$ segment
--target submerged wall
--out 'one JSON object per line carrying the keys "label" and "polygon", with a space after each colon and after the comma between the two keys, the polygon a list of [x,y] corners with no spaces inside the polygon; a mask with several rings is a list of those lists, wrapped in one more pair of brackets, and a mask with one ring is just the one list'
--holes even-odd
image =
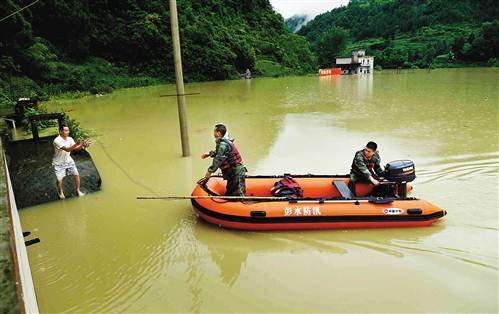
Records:
{"label": "submerged wall", "polygon": [[[5,141],[5,152],[18,208],[22,208],[58,200],[55,183],[56,183],[56,178],[51,164],[54,150],[52,143],[54,136],[42,138],[38,141],[26,140],[11,142]],[[85,193],[95,192],[100,190],[101,182],[101,178],[89,153],[85,151],[71,152],[71,155],[75,162],[80,175],[81,185],[81,190]],[[65,177],[63,181],[63,189],[66,197],[72,197],[76,195],[73,177]]]}

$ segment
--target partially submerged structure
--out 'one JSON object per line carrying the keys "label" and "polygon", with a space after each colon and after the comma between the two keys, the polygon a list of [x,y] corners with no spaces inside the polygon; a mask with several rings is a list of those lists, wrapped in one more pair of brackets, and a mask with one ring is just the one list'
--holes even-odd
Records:
{"label": "partially submerged structure", "polygon": [[352,57],[340,57],[336,58],[336,63],[337,67],[341,68],[342,74],[372,74],[374,67],[374,56],[365,56],[365,50],[358,50],[352,52]]}
{"label": "partially submerged structure", "polygon": [[[54,152],[53,143],[54,136],[47,137],[42,137],[37,140],[32,139],[5,143],[5,154],[11,177],[12,184],[18,208],[22,208],[36,205],[58,200],[56,189],[56,180],[51,163]],[[85,150],[72,152],[71,155],[77,166],[80,177],[82,189],[86,193],[100,190],[101,180],[99,173],[89,153]],[[75,188],[72,178],[66,177],[63,181],[63,189],[67,197],[75,196]]]}
{"label": "partially submerged structure", "polygon": [[[36,205],[52,201],[58,200],[55,184],[56,180],[52,165],[52,159],[54,152],[53,141],[57,134],[40,137],[38,130],[38,122],[49,120],[57,120],[59,126],[65,123],[65,117],[64,113],[45,113],[30,116],[29,121],[33,137],[29,139],[19,140],[13,140],[9,132],[4,132],[3,141],[3,148],[18,208],[22,208]],[[82,187],[85,192],[94,192],[100,190],[101,180],[99,173],[90,155],[86,150],[81,151],[73,151],[71,154],[77,165],[80,177]],[[75,194],[70,192],[75,190],[74,183],[70,178],[65,178],[63,182],[63,188],[69,197]],[[19,117],[20,113],[24,112],[25,106],[19,107],[19,111],[16,104],[16,113],[8,117]],[[36,110],[36,103],[29,102],[30,105],[34,104]]]}

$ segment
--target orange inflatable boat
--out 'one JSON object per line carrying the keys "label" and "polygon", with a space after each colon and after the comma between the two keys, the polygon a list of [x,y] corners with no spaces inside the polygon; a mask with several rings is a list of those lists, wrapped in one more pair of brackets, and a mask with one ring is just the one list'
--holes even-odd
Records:
{"label": "orange inflatable boat", "polygon": [[212,176],[206,183],[197,185],[192,194],[192,203],[195,213],[200,217],[210,223],[227,228],[247,230],[275,230],[361,228],[407,227],[418,227],[430,225],[447,214],[446,211],[426,201],[412,197],[407,197],[407,191],[412,189],[406,182],[398,183],[391,182],[393,187],[398,188],[398,192],[389,196],[377,197],[367,196],[373,191],[373,185],[366,183],[357,183],[355,197],[348,188],[349,176],[329,175],[300,175],[294,177],[303,190],[303,197],[295,198],[273,197],[270,190],[283,176],[246,176],[246,199],[224,198],[226,182],[221,176]]}

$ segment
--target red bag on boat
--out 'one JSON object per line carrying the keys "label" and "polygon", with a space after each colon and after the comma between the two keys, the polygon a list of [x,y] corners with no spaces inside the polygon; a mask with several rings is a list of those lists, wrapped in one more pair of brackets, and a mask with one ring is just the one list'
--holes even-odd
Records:
{"label": "red bag on boat", "polygon": [[284,178],[274,183],[274,186],[270,189],[271,195],[278,197],[284,197],[303,198],[303,192],[297,181],[289,175],[285,175]]}

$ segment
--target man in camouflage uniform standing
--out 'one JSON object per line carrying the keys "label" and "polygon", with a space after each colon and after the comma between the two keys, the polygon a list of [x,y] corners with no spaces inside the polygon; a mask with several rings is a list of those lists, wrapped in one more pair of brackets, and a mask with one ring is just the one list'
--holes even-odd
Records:
{"label": "man in camouflage uniform standing", "polygon": [[370,182],[376,186],[379,185],[378,176],[382,176],[383,170],[380,165],[381,162],[379,154],[377,151],[377,144],[374,142],[368,142],[365,148],[356,152],[352,163],[350,175],[349,187],[355,195],[355,184],[358,182]]}
{"label": "man in camouflage uniform standing", "polygon": [[226,127],[222,124],[217,124],[214,129],[214,136],[216,140],[216,147],[215,151],[206,152],[201,155],[202,160],[208,157],[214,158],[212,163],[201,182],[205,182],[219,167],[222,171],[223,178],[227,181],[226,191],[225,195],[238,196],[245,196],[245,174],[247,170],[242,162],[242,158],[232,140],[228,136]]}

